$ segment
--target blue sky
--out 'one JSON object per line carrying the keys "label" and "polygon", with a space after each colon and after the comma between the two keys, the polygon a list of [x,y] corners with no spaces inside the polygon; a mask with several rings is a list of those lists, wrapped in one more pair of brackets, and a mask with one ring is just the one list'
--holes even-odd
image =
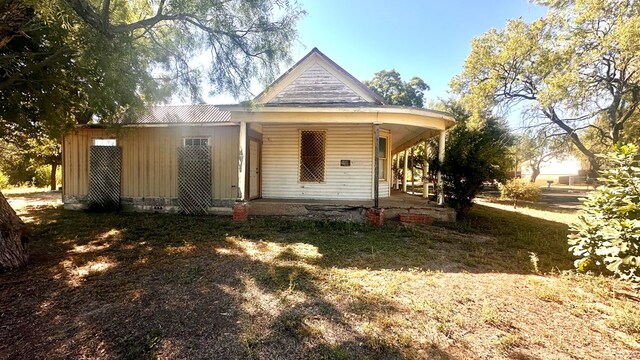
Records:
{"label": "blue sky", "polygon": [[[503,28],[508,20],[520,17],[527,21],[542,17],[547,10],[525,0],[490,0],[484,1],[462,0],[401,0],[391,1],[369,0],[298,0],[308,14],[299,24],[299,41],[292,55],[295,62],[315,46],[359,80],[369,79],[379,70],[396,68],[406,81],[413,76],[419,76],[432,87],[426,96],[427,102],[447,95],[448,83],[452,77],[461,72],[464,61],[470,50],[470,40],[493,28]],[[220,96],[206,100],[213,103],[230,102],[229,97]]]}

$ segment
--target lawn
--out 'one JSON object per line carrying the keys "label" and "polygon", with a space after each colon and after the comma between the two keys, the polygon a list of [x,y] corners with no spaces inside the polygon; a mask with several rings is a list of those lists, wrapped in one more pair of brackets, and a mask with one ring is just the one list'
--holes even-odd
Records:
{"label": "lawn", "polygon": [[465,222],[427,226],[405,227],[392,222],[379,229],[364,225],[255,218],[244,224],[234,224],[229,217],[190,217],[174,215],[100,214],[64,211],[56,207],[26,206],[18,210],[32,228],[31,263],[27,268],[0,275],[0,358],[193,358],[426,359],[515,358],[519,359],[636,358],[640,355],[640,316],[637,293],[627,284],[603,276],[574,275],[566,244],[567,224],[479,205]]}

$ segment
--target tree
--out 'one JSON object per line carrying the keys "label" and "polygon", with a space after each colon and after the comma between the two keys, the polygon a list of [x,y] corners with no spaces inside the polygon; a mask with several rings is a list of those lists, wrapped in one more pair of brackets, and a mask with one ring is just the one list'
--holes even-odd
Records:
{"label": "tree", "polygon": [[424,92],[430,89],[428,85],[419,77],[413,77],[407,82],[402,81],[401,76],[395,69],[389,71],[383,70],[375,73],[373,79],[369,81],[366,80],[362,82],[379,95],[386,100],[387,104],[392,105],[397,105],[415,107],[424,107]]}
{"label": "tree", "polygon": [[[171,96],[190,97],[192,101],[200,101],[204,81],[208,82],[215,93],[226,91],[236,96],[247,94],[252,79],[268,80],[276,74],[282,62],[289,60],[289,51],[297,35],[295,25],[304,12],[294,3],[288,0],[223,1],[205,0],[49,0],[8,0],[0,4],[0,130],[0,138],[4,139],[11,134],[18,133],[31,137],[43,133],[51,139],[57,139],[75,124],[92,121],[110,123],[124,116],[133,116],[147,104],[163,101]],[[10,227],[17,222],[8,220],[9,212],[2,212],[2,226]],[[0,197],[0,208],[9,208],[4,197]],[[0,254],[9,250],[0,242]],[[3,267],[14,267],[23,264],[18,262]],[[0,231],[17,231],[9,228]]]}
{"label": "tree", "polygon": [[537,178],[541,171],[541,165],[552,159],[562,160],[571,150],[569,144],[564,136],[551,136],[546,129],[538,131],[530,131],[522,134],[517,145],[518,157],[531,168],[532,172],[530,182],[535,183]]}
{"label": "tree", "polygon": [[625,128],[638,112],[640,101],[640,49],[637,45],[640,40],[640,2],[632,0],[598,0],[594,1],[564,0],[539,0],[538,3],[550,6],[546,16],[529,24],[520,19],[509,21],[504,30],[492,30],[473,40],[471,52],[465,62],[463,72],[452,80],[452,89],[462,95],[463,103],[478,114],[486,108],[503,109],[524,108],[535,126],[553,126],[554,133],[567,135],[577,149],[587,157],[594,171],[600,169],[598,149],[584,140],[587,132],[608,148],[626,139]]}
{"label": "tree", "polygon": [[28,243],[28,235],[24,222],[17,216],[0,191],[0,270],[11,269],[26,263],[28,259],[27,247]]}
{"label": "tree", "polygon": [[569,239],[570,250],[578,258],[574,265],[580,270],[587,270],[594,267],[602,266],[624,279],[640,282],[640,188],[637,183],[640,178],[640,149],[634,145],[615,146],[616,148],[605,157],[605,166],[601,180],[604,184],[588,195],[579,212],[578,221],[571,225]]}
{"label": "tree", "polygon": [[470,120],[471,114],[455,102],[449,101],[443,105],[456,119],[456,125],[447,134],[444,159],[441,164],[435,156],[430,160],[430,171],[441,171],[443,175],[443,185],[446,202],[454,208],[459,218],[464,218],[473,204],[473,200],[485,182],[494,181],[506,181],[508,170],[513,167],[509,155],[509,147],[513,144],[513,139],[504,121],[494,117],[486,117],[481,126],[475,126]]}

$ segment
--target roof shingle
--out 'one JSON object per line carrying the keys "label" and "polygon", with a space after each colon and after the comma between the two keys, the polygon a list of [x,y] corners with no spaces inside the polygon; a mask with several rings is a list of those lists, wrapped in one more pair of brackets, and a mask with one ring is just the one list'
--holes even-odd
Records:
{"label": "roof shingle", "polygon": [[124,120],[123,124],[169,124],[192,123],[221,123],[230,122],[230,112],[222,110],[218,107],[214,105],[204,104],[198,105],[184,105],[152,106],[147,111],[137,118],[129,121]]}

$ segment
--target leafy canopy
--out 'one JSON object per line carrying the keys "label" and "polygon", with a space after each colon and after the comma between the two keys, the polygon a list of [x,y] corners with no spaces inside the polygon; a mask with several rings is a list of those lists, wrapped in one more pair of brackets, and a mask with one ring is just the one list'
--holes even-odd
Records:
{"label": "leafy canopy", "polygon": [[419,77],[413,77],[407,82],[402,81],[400,73],[393,69],[389,71],[383,70],[375,73],[373,79],[369,81],[365,80],[363,83],[383,98],[390,105],[397,105],[415,107],[424,107],[424,92],[430,89],[428,85]]}
{"label": "leafy canopy", "polygon": [[[488,109],[507,111],[515,108],[525,108],[532,126],[551,127],[554,132],[567,135],[578,150],[588,158],[595,170],[599,167],[596,144],[604,143],[607,148],[620,141],[630,141],[625,129],[631,121],[636,121],[640,102],[640,13],[640,2],[633,0],[542,0],[537,2],[550,7],[546,16],[531,23],[526,23],[520,19],[509,21],[503,30],[491,30],[473,40],[471,52],[465,62],[463,72],[452,80],[452,89],[461,95],[463,103],[477,116]],[[587,132],[593,139],[587,142]]]}
{"label": "leafy canopy", "polygon": [[251,78],[268,79],[273,77],[281,63],[289,60],[289,52],[296,35],[295,25],[304,12],[294,3],[287,0],[224,1],[210,0],[8,0],[0,4],[0,19],[6,20],[0,28],[0,105],[0,137],[15,130],[30,133],[43,131],[54,137],[76,123],[85,123],[91,120],[108,122],[120,117],[123,113],[142,109],[146,104],[160,102],[174,95],[200,102],[205,82],[215,94],[225,91],[237,96],[248,93]]}
{"label": "leafy canopy", "polygon": [[570,251],[579,259],[574,263],[578,269],[587,269],[593,265],[604,265],[609,270],[624,279],[640,282],[640,186],[640,149],[635,145],[617,146],[605,159],[606,167],[602,174],[601,180],[604,184],[588,195],[579,213],[579,220],[571,226],[569,238]]}

